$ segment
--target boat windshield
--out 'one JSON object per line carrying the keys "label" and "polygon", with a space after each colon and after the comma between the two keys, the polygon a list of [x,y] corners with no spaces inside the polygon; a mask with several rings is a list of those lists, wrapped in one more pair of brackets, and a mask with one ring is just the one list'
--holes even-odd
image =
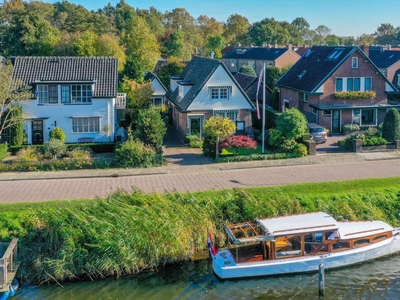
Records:
{"label": "boat windshield", "polygon": [[257,240],[257,236],[258,237],[262,239],[264,233],[260,226],[255,222],[245,222],[243,223],[235,224],[227,226],[225,229],[228,234],[233,242],[237,244],[239,243],[253,241]]}

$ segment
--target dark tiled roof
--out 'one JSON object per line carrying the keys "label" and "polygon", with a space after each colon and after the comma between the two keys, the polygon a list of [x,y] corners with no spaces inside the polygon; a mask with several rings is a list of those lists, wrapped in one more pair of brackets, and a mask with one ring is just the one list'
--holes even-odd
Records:
{"label": "dark tiled roof", "polygon": [[246,91],[247,88],[255,81],[257,81],[257,77],[241,73],[236,73],[234,76],[235,79],[241,87],[242,89]]}
{"label": "dark tiled roof", "polygon": [[39,82],[55,82],[66,83],[95,82],[94,85],[93,97],[116,97],[118,90],[118,62],[116,58],[108,57],[16,57],[14,61],[13,79],[20,80],[25,84],[32,85]]}
{"label": "dark tiled roof", "polygon": [[177,87],[174,91],[168,90],[165,96],[172,101],[176,105],[179,110],[183,111],[187,110],[190,105],[215,71],[220,66],[225,69],[227,73],[231,78],[233,83],[241,90],[243,95],[246,99],[251,105],[251,103],[247,96],[241,88],[237,83],[234,78],[229,71],[228,71],[223,63],[216,59],[207,58],[194,56],[188,63],[185,68],[179,76],[174,77],[179,78],[187,85],[193,85],[188,91],[183,98],[179,98],[179,90]]}
{"label": "dark tiled roof", "polygon": [[[348,47],[344,46],[313,46],[277,81],[276,85],[311,93],[316,91],[343,62],[350,55],[356,51],[358,51],[364,56],[366,55],[356,46],[352,46]],[[340,49],[341,53],[334,59],[330,57],[336,49]]]}
{"label": "dark tiled roof", "polygon": [[374,64],[379,68],[387,68],[389,67],[400,60],[400,51],[396,50],[387,50],[383,51],[377,50],[371,50],[370,48],[369,53],[369,57]]}
{"label": "dark tiled roof", "polygon": [[223,59],[248,59],[265,60],[269,60],[273,61],[280,57],[284,53],[289,50],[286,48],[278,48],[258,47],[238,47],[223,55]]}

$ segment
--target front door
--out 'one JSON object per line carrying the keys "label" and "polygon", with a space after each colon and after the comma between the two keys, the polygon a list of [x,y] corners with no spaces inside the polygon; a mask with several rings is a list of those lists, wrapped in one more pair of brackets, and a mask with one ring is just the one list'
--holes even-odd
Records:
{"label": "front door", "polygon": [[201,118],[200,116],[198,117],[191,117],[190,120],[190,134],[199,136],[200,138],[201,136]]}
{"label": "front door", "polygon": [[332,110],[332,129],[331,133],[336,134],[340,133],[341,131],[340,124],[341,126],[341,111],[339,110]]}
{"label": "front door", "polygon": [[43,120],[32,120],[32,144],[43,144]]}

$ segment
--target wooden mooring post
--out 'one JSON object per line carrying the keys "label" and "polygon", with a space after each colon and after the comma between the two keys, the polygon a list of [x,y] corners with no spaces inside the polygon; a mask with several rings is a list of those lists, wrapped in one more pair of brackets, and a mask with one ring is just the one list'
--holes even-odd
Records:
{"label": "wooden mooring post", "polygon": [[[20,264],[18,260],[17,253],[17,246],[18,238],[13,238],[10,243],[0,243],[0,253],[3,253],[4,253],[0,259],[0,292],[5,292],[9,290],[9,287],[16,274],[18,268]],[[3,252],[5,247],[7,247],[6,251]]]}

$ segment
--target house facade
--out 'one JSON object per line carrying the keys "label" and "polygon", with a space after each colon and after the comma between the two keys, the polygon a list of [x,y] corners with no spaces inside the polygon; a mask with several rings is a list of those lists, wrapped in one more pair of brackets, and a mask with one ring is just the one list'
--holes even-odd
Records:
{"label": "house facade", "polygon": [[297,108],[305,114],[309,122],[318,124],[329,129],[332,134],[341,133],[343,124],[358,124],[363,130],[371,126],[376,126],[384,120],[388,108],[399,106],[388,102],[387,97],[388,93],[398,93],[397,89],[379,70],[358,46],[347,47],[343,46],[313,46],[303,55],[299,61],[278,80],[276,84],[280,89],[280,112],[288,108]]}
{"label": "house facade", "polygon": [[82,141],[105,142],[114,141],[114,134],[118,126],[116,110],[126,108],[126,94],[118,94],[118,63],[116,58],[106,57],[15,57],[13,61],[14,66],[12,78],[22,85],[29,85],[32,89],[31,98],[21,102],[24,119],[24,129],[28,144],[43,144],[49,140],[50,131],[57,127],[62,129],[66,135],[66,143],[76,143]]}
{"label": "house facade", "polygon": [[152,102],[154,106],[160,106],[165,105],[165,95],[167,91],[167,90],[160,80],[155,74],[151,72],[147,72],[144,78],[144,81],[149,82],[150,82],[153,90],[152,98]]}
{"label": "house facade", "polygon": [[205,120],[215,115],[219,115],[227,117],[236,123],[236,130],[238,134],[245,134],[252,129],[252,122],[251,113],[256,109],[246,94],[227,69],[219,60],[200,57],[193,57],[179,76],[171,76],[171,83],[170,88],[166,95],[169,103],[169,121],[177,130],[182,141],[187,134],[194,134],[203,136],[203,125]]}
{"label": "house facade", "polygon": [[248,65],[258,74],[263,67],[264,63],[267,66],[274,66],[278,68],[286,67],[295,63],[300,57],[293,48],[291,44],[286,47],[273,47],[269,46],[265,47],[236,47],[224,55],[221,60],[223,62],[230,72],[234,73],[238,72],[243,65]]}

